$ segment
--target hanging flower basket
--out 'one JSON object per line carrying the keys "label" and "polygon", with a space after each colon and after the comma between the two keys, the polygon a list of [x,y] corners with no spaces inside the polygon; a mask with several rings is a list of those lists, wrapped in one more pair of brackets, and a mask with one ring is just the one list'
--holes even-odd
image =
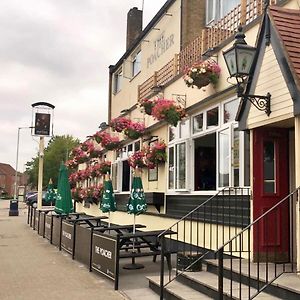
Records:
{"label": "hanging flower basket", "polygon": [[94,148],[94,146],[92,142],[90,141],[86,141],[84,142],[80,145],[81,149],[81,150],[86,152],[93,148]]}
{"label": "hanging flower basket", "polygon": [[73,158],[74,159],[71,159],[65,162],[65,164],[68,169],[75,170],[78,166],[78,165],[77,161]]}
{"label": "hanging flower basket", "polygon": [[131,122],[131,120],[127,118],[123,117],[117,117],[119,118],[115,118],[110,121],[110,127],[115,131],[120,133],[121,132],[127,128]]}
{"label": "hanging flower basket", "polygon": [[157,141],[159,142],[156,142],[151,146],[145,149],[145,157],[146,163],[149,169],[153,169],[155,166],[155,165],[166,162],[167,158],[166,150],[166,146],[165,142],[161,141]]}
{"label": "hanging flower basket", "polygon": [[124,134],[130,138],[131,139],[137,139],[141,137],[144,134],[145,130],[145,125],[143,123],[137,122],[131,122],[132,123],[128,124],[128,127],[124,130]]}
{"label": "hanging flower basket", "polygon": [[152,100],[148,99],[144,99],[142,100],[141,100],[139,104],[142,109],[146,114],[150,115],[152,114],[152,110],[156,103],[156,100],[154,99]]}
{"label": "hanging flower basket", "polygon": [[211,61],[207,60],[205,61],[200,61],[194,64],[190,67],[185,70],[185,74],[183,78],[187,86],[190,87],[194,88],[195,85],[199,89],[211,83],[214,85],[216,85],[218,81],[220,74],[221,70],[218,64],[214,61]]}
{"label": "hanging flower basket", "polygon": [[83,199],[82,188],[79,187],[75,188],[77,187],[73,188],[71,191],[72,197],[73,198],[75,202],[82,203],[83,201]]}
{"label": "hanging flower basket", "polygon": [[85,202],[92,204],[99,204],[99,198],[101,197],[103,189],[103,185],[101,184],[100,184],[96,186],[91,186],[87,188],[86,188],[84,200],[85,200]]}
{"label": "hanging flower basket", "polygon": [[115,150],[119,148],[120,146],[120,142],[110,142],[106,144],[105,143],[104,148],[106,148],[108,150]]}
{"label": "hanging flower basket", "polygon": [[110,174],[111,170],[111,162],[109,161],[103,161],[105,162],[101,162],[99,165],[99,173],[102,175]]}
{"label": "hanging flower basket", "polygon": [[177,103],[173,100],[163,99],[158,99],[152,111],[152,115],[155,119],[160,120],[164,120],[171,125],[176,127],[179,121],[186,116],[185,110],[181,105]]}
{"label": "hanging flower basket", "polygon": [[136,152],[129,156],[128,161],[129,165],[133,168],[135,169],[138,168],[143,168],[147,166],[145,160],[145,152],[141,150],[140,151],[136,151]]}

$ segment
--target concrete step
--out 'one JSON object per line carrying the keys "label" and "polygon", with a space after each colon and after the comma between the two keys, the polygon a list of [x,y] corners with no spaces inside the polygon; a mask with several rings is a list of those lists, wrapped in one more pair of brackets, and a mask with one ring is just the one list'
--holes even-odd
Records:
{"label": "concrete step", "polygon": [[[192,288],[179,282],[175,280],[175,281],[171,282],[166,288],[164,292],[164,299],[169,300],[206,300],[211,299],[213,298],[207,296],[207,295],[200,293]],[[149,281],[149,286],[153,291],[159,295],[160,291],[160,277],[158,276],[150,276],[152,277],[147,277]],[[167,276],[164,280],[168,280]]]}
{"label": "concrete step", "polygon": [[[229,278],[232,276],[233,280],[239,281],[239,270],[241,269],[242,274],[241,279],[242,282],[248,285],[249,283],[248,277],[250,274],[250,285],[255,288],[258,285],[257,278],[259,278],[260,284],[261,286],[265,284],[267,278],[271,280],[275,278],[275,274],[279,274],[283,272],[292,272],[292,264],[286,264],[285,266],[281,264],[277,264],[275,270],[275,264],[271,263],[268,264],[264,263],[260,263],[259,266],[255,263],[250,262],[247,260],[242,260],[241,262],[237,259],[224,259],[224,277]],[[284,273],[263,291],[282,299],[286,299],[293,300],[300,299],[300,279],[298,275],[294,273]],[[203,262],[206,266],[206,269],[210,272],[217,274],[218,272],[218,260],[208,259]],[[231,276],[230,270],[234,271]]]}
{"label": "concrete step", "polygon": [[[203,293],[214,299],[218,299],[218,276],[208,271],[203,271],[199,272],[187,272],[178,277],[177,280],[183,284]],[[223,299],[247,299],[253,296],[257,293],[256,289],[240,283],[224,278],[223,283],[224,294]],[[262,292],[255,299],[285,299],[283,298],[279,298],[269,294]]]}

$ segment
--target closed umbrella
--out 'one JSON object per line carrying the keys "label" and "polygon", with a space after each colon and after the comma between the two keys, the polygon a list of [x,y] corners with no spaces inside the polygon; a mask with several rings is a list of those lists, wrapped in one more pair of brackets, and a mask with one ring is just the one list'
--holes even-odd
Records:
{"label": "closed umbrella", "polygon": [[71,194],[70,184],[68,178],[68,172],[66,166],[62,163],[59,170],[58,184],[56,200],[55,209],[54,209],[56,213],[61,214],[68,214],[72,212],[73,212],[73,206]]}
{"label": "closed umbrella", "polygon": [[108,179],[104,181],[103,192],[102,198],[100,204],[100,208],[103,213],[108,213],[109,215],[109,227],[110,225],[110,212],[113,212],[117,210],[116,205],[115,196],[113,190],[112,181]]}
{"label": "closed umbrella", "polygon": [[54,201],[55,203],[56,197],[56,193],[54,189],[53,183],[51,178],[50,177],[49,183],[47,189],[46,195],[45,197],[45,201],[50,204],[53,205]]}
{"label": "closed umbrella", "polygon": [[[147,209],[147,205],[145,199],[145,195],[142,183],[142,181],[141,177],[135,175],[133,178],[132,186],[130,195],[129,200],[127,206],[127,212],[134,215],[133,233],[135,233],[136,216],[146,211]],[[132,264],[125,265],[124,268],[127,269],[139,269],[144,267],[143,265],[135,263],[135,259],[133,256],[132,260]],[[135,252],[135,240],[133,240],[133,252]]]}

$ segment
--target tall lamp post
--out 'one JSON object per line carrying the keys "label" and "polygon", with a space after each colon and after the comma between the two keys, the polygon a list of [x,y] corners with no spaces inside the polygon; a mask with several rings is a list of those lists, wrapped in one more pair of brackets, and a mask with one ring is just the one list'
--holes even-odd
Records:
{"label": "tall lamp post", "polygon": [[31,129],[34,127],[32,126],[29,127],[18,127],[17,142],[16,161],[15,174],[14,193],[14,198],[10,202],[9,216],[17,216],[19,215],[18,206],[18,197],[17,193],[18,177],[18,167],[19,149],[20,129]]}

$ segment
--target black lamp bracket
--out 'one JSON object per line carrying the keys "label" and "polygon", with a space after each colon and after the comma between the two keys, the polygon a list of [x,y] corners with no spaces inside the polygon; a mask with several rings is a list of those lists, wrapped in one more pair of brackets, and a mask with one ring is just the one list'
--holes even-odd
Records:
{"label": "black lamp bracket", "polygon": [[243,93],[244,89],[242,84],[240,83],[238,83],[237,90],[237,96],[242,98],[243,100],[244,101],[249,100],[258,110],[263,111],[269,116],[271,114],[270,103],[271,98],[271,94],[268,92],[266,96],[256,95],[247,94]]}

